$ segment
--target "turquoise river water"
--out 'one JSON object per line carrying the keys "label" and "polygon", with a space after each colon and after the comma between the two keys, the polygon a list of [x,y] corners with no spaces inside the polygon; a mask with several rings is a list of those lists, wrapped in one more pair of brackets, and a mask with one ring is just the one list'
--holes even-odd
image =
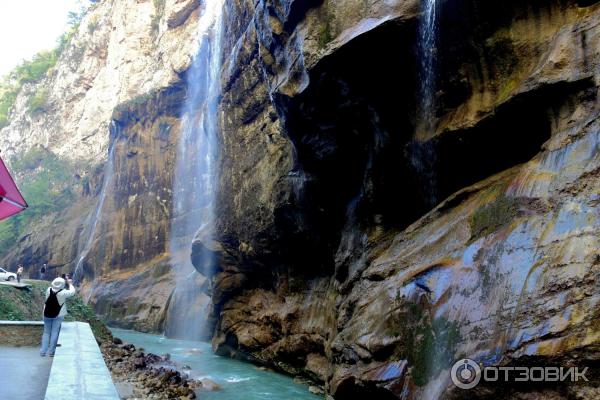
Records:
{"label": "turquoise river water", "polygon": [[114,335],[126,342],[142,348],[147,352],[162,355],[166,353],[170,354],[172,360],[191,366],[194,376],[201,378],[207,378],[219,384],[222,389],[211,392],[202,392],[201,399],[207,400],[314,400],[323,398],[310,393],[307,386],[295,383],[290,377],[270,371],[262,370],[251,364],[215,355],[212,351],[210,343],[184,340],[170,339],[159,335],[147,334],[129,330],[111,328]]}

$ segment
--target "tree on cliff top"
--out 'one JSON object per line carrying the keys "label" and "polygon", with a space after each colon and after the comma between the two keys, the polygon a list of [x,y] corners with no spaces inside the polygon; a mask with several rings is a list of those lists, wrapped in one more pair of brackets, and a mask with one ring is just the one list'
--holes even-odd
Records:
{"label": "tree on cliff top", "polygon": [[44,216],[62,210],[74,199],[75,195],[73,188],[78,184],[74,172],[76,166],[61,159],[55,154],[45,149],[39,148],[34,148],[19,157],[14,157],[11,162],[12,168],[16,175],[17,180],[21,180],[20,187],[23,194],[30,206],[27,211],[7,220],[0,222],[0,253],[11,248],[25,232],[32,221],[38,220]]}

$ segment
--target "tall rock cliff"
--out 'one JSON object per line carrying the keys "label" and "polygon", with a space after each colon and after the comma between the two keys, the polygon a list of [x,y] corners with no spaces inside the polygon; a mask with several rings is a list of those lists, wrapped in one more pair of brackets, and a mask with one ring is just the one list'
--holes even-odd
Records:
{"label": "tall rock cliff", "polygon": [[[599,353],[599,162],[600,5],[594,1],[439,1],[433,122],[427,140],[416,140],[420,60],[417,42],[421,9],[418,1],[282,1],[228,2],[226,65],[223,77],[223,158],[217,243],[197,238],[195,255],[211,250],[221,255],[217,265],[204,265],[197,256],[198,269],[211,276],[215,351],[241,357],[322,382],[333,398],[448,398],[466,396],[450,383],[450,366],[464,355],[487,365],[597,365]],[[596,398],[597,385],[565,384],[550,386],[481,385],[467,397]]]}
{"label": "tall rock cliff", "polygon": [[[24,263],[28,275],[37,277],[42,263],[50,264],[50,275],[75,272],[80,258],[85,255],[78,272],[85,294],[110,323],[147,330],[161,330],[172,287],[167,251],[171,208],[172,175],[179,131],[181,103],[185,97],[185,75],[196,49],[196,27],[201,7],[195,0],[107,1],[95,4],[76,27],[55,65],[38,82],[25,84],[19,93],[11,112],[9,123],[0,133],[0,148],[5,159],[13,160],[18,180],[25,186],[44,170],[44,165],[35,161],[50,157],[65,168],[70,177],[65,184],[76,188],[75,195],[63,209],[39,218],[23,232],[17,243],[3,255],[3,264],[9,266]],[[46,93],[42,112],[31,112],[31,100],[39,93]],[[27,168],[19,169],[25,160],[34,159]],[[40,209],[33,205],[27,213]]]}
{"label": "tall rock cliff", "polygon": [[[221,76],[219,180],[215,237],[196,237],[191,258],[197,270],[210,280],[202,285],[210,299],[208,326],[216,353],[246,359],[319,382],[334,399],[373,398],[598,398],[597,375],[590,383],[518,386],[482,383],[469,393],[456,390],[450,380],[450,366],[466,356],[486,365],[598,366],[600,351],[599,157],[600,3],[592,0],[542,0],[491,2],[476,0],[438,0],[435,88],[429,133],[419,136],[420,45],[417,40],[423,8],[417,0],[253,0],[225,1]],[[2,257],[7,266],[23,261],[33,276],[45,260],[59,272],[73,272],[83,252],[87,256],[80,265],[84,294],[109,323],[145,330],[163,330],[174,283],[168,251],[172,206],[173,173],[187,76],[196,42],[196,25],[204,5],[193,0],[104,1],[87,13],[69,47],[42,81],[24,86],[0,137],[2,153],[18,161],[39,146],[69,164],[79,189],[73,205],[38,219]],[[48,93],[47,112],[31,115],[27,105],[41,87]],[[35,164],[18,173],[22,181],[44,169]]]}

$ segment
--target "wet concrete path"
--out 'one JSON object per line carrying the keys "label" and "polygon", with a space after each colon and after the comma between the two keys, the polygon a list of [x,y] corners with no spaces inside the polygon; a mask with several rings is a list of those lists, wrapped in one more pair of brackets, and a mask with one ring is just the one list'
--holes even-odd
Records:
{"label": "wet concrete path", "polygon": [[8,347],[0,346],[0,399],[39,400],[44,398],[47,386],[53,359],[50,357],[40,357],[38,347]]}

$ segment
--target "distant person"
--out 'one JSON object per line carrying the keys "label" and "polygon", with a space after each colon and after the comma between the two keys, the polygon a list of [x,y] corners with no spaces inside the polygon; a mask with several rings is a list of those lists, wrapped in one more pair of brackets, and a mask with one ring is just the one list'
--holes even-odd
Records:
{"label": "distant person", "polygon": [[45,279],[45,275],[47,270],[47,265],[45,262],[40,270],[40,277],[43,281]]}
{"label": "distant person", "polygon": [[[66,280],[60,277],[53,280],[50,287],[46,290],[46,299],[44,309],[44,328],[40,353],[42,357],[48,355],[53,358],[56,348],[59,334],[62,322],[67,314],[67,308],[66,303],[67,299],[73,296],[76,291],[71,279]],[[68,284],[69,289],[64,288]]]}
{"label": "distant person", "polygon": [[21,265],[19,265],[16,273],[17,275],[17,282],[20,283],[22,274],[23,274],[23,266]]}

